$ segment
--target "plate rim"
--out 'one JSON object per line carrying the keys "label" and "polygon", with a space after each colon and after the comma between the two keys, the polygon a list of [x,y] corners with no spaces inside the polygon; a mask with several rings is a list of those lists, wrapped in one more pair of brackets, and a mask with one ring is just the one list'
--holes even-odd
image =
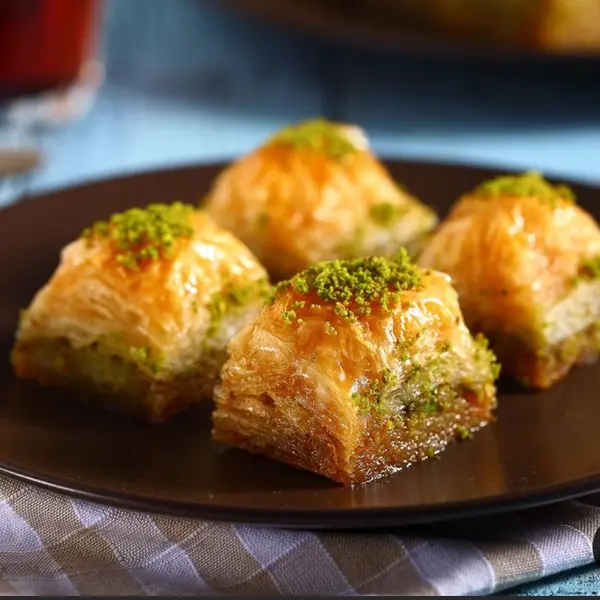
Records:
{"label": "plate rim", "polygon": [[65,481],[49,476],[43,478],[18,467],[11,467],[9,461],[0,461],[0,474],[45,491],[58,493],[69,498],[115,508],[177,518],[188,518],[211,522],[263,526],[281,529],[314,530],[371,530],[381,528],[434,524],[493,515],[499,515],[541,507],[586,496],[600,491],[600,473],[577,481],[559,484],[535,493],[516,492],[512,494],[469,501],[430,505],[425,507],[381,508],[374,507],[341,509],[320,509],[314,510],[298,508],[293,509],[219,506],[196,502],[192,504],[183,501],[145,499],[125,492],[110,494],[90,486],[83,485],[78,488]]}
{"label": "plate rim", "polygon": [[[49,197],[73,192],[108,183],[117,183],[132,180],[150,175],[166,176],[206,169],[220,170],[239,157],[240,152],[230,156],[217,158],[199,162],[187,161],[170,165],[160,165],[153,167],[122,171],[107,175],[99,174],[39,190],[0,206],[0,219],[7,212],[18,209],[29,204],[44,201]],[[553,168],[545,169],[512,165],[502,165],[500,161],[469,162],[464,159],[425,157],[411,157],[384,151],[377,153],[377,157],[384,165],[428,167],[450,169],[468,169],[472,171],[489,172],[500,174],[517,174],[532,170],[542,172],[544,177],[570,186],[600,191],[600,177],[596,180],[561,173]]]}

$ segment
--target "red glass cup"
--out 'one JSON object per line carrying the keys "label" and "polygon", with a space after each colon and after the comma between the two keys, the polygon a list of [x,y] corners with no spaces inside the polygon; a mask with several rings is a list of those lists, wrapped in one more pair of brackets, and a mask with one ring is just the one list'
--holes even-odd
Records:
{"label": "red glass cup", "polygon": [[1,0],[0,5],[0,96],[24,96],[66,87],[76,83],[87,63],[96,55],[98,40],[98,28],[101,1],[97,0]]}
{"label": "red glass cup", "polygon": [[103,73],[99,53],[103,0],[0,0],[0,185],[0,190],[5,187],[7,176],[19,172],[18,165],[25,171],[40,162],[40,135],[50,126],[58,125],[84,114],[91,104],[102,81]]}

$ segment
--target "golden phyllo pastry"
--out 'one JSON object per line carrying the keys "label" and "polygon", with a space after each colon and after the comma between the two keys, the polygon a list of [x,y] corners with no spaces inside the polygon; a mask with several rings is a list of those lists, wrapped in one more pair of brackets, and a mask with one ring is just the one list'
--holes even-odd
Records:
{"label": "golden phyllo pastry", "polygon": [[17,375],[46,385],[69,389],[83,399],[153,421],[160,421],[211,395],[220,368],[224,360],[226,344],[248,319],[259,311],[268,292],[266,273],[248,249],[231,235],[214,224],[206,215],[190,206],[176,203],[151,205],[144,209],[134,208],[95,224],[63,249],[59,266],[22,315],[12,358]]}
{"label": "golden phyllo pastry", "polygon": [[577,205],[572,192],[566,187],[552,185],[536,172],[517,176],[503,176],[484,183],[460,199],[422,253],[420,264],[424,267],[437,269],[451,275],[468,326],[487,335],[503,367],[503,372],[532,387],[546,388],[567,374],[573,364],[595,358],[600,341],[600,230],[593,217]]}
{"label": "golden phyllo pastry", "polygon": [[232,164],[217,179],[206,201],[208,213],[222,226],[231,231],[247,244],[277,281],[289,277],[319,261],[377,255],[393,257],[403,245],[415,251],[422,237],[437,225],[436,214],[398,185],[369,149],[366,135],[357,127],[332,123],[322,120],[314,120],[295,125],[281,131],[261,147]]}
{"label": "golden phyllo pastry", "polygon": [[434,271],[418,270],[403,252],[394,262],[381,257],[319,263],[276,287],[274,300],[232,340],[220,385],[216,388],[213,436],[218,440],[315,472],[347,485],[371,481],[440,452],[452,438],[468,436],[489,421],[496,403],[495,391],[496,363],[483,338],[474,339],[463,322],[456,295],[447,276]]}

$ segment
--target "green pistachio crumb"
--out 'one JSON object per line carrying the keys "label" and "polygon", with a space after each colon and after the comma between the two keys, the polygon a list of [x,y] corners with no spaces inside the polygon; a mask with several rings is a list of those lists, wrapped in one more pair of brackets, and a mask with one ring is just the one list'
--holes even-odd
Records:
{"label": "green pistachio crumb", "polygon": [[197,314],[199,310],[199,306],[197,300],[193,300],[191,304],[193,312]]}
{"label": "green pistachio crumb", "polygon": [[336,328],[328,321],[325,324],[325,331],[327,335],[338,335],[338,332]]}
{"label": "green pistachio crumb", "polygon": [[291,325],[293,322],[297,317],[296,311],[292,309],[293,310],[282,311],[281,314],[283,320],[287,325]]}
{"label": "green pistachio crumb", "polygon": [[399,356],[402,361],[410,360],[411,351],[418,340],[421,334],[417,332],[417,333],[407,336],[402,339],[397,340],[395,346]]}
{"label": "green pistachio crumb", "polygon": [[151,350],[147,345],[142,347],[130,347],[129,351],[131,359],[142,367],[149,369],[154,374],[158,373],[161,367],[162,357],[152,359],[152,354]]}
{"label": "green pistachio crumb", "polygon": [[418,289],[422,286],[419,270],[411,261],[403,248],[395,261],[379,257],[345,260],[338,260],[319,263],[311,267],[287,281],[279,283],[276,288],[277,294],[291,288],[302,294],[314,293],[322,300],[322,304],[331,305],[338,316],[349,321],[355,321],[358,317],[371,314],[374,305],[378,305],[385,312],[389,313],[404,291]]}
{"label": "green pistachio crumb", "polygon": [[388,202],[383,202],[372,205],[370,212],[371,219],[377,224],[384,227],[388,227],[397,222],[402,215],[406,213],[407,207],[403,205],[399,205]]}
{"label": "green pistachio crumb", "polygon": [[474,337],[475,347],[476,345],[475,356],[475,360],[489,362],[491,367],[491,372],[493,380],[495,380],[499,377],[501,370],[501,366],[495,354],[490,348],[488,339],[481,333],[477,333]]}
{"label": "green pistachio crumb", "polygon": [[272,292],[270,284],[264,278],[260,280],[238,284],[225,285],[223,290],[217,293],[213,296],[208,304],[208,308],[210,317],[210,324],[208,332],[209,337],[213,336],[216,332],[221,321],[224,316],[254,300],[262,300],[265,304],[271,300]]}
{"label": "green pistachio crumb", "polygon": [[540,200],[548,203],[555,207],[560,200],[570,203],[574,203],[576,199],[574,192],[565,185],[553,185],[544,178],[540,172],[533,171],[518,175],[506,175],[500,176],[482,183],[472,191],[475,195],[494,198],[510,195],[522,197],[536,197]]}
{"label": "green pistachio crumb", "polygon": [[82,232],[81,237],[90,244],[97,240],[104,239],[109,240],[116,249],[115,258],[118,263],[131,270],[138,270],[143,263],[155,261],[169,256],[176,240],[180,238],[190,238],[194,232],[190,219],[195,210],[193,206],[178,202],[171,204],[151,204],[144,209],[134,208],[112,215],[108,221],[98,221]]}
{"label": "green pistachio crumb", "polygon": [[387,368],[383,370],[382,377],[382,381],[384,385],[389,385],[393,387],[393,386],[397,385],[398,380],[397,376],[388,369]]}
{"label": "green pistachio crumb", "polygon": [[[429,398],[422,404],[421,411],[427,415],[434,414],[441,411],[442,408],[439,402],[433,398]],[[428,392],[430,393],[434,393],[434,389]]]}
{"label": "green pistachio crumb", "polygon": [[469,439],[473,437],[471,430],[467,427],[463,425],[458,425],[455,430],[456,434],[456,435],[459,439],[464,440]]}
{"label": "green pistachio crumb", "polygon": [[447,341],[444,341],[440,349],[441,352],[449,352],[451,348],[451,346],[450,342],[446,340]]}
{"label": "green pistachio crumb", "polygon": [[434,459],[439,458],[439,456],[437,452],[434,448],[430,447],[427,447],[424,452],[425,456],[430,459]]}
{"label": "green pistachio crumb", "polygon": [[594,280],[600,278],[600,256],[591,259],[583,260],[581,263],[579,271],[578,280]]}
{"label": "green pistachio crumb", "polygon": [[382,410],[382,401],[385,391],[393,387],[397,384],[397,376],[386,368],[383,371],[380,377],[369,381],[360,391],[356,391],[351,395],[352,399],[357,405],[361,412],[367,412],[371,410]]}
{"label": "green pistachio crumb", "polygon": [[146,347],[130,347],[130,354],[131,358],[137,362],[146,362],[149,358],[151,352],[149,347],[145,346]]}
{"label": "green pistachio crumb", "polygon": [[324,119],[313,119],[283,128],[271,138],[270,144],[286,144],[297,150],[304,151],[308,150],[322,153],[333,159],[342,159],[351,154],[355,153],[359,150],[335,124]]}

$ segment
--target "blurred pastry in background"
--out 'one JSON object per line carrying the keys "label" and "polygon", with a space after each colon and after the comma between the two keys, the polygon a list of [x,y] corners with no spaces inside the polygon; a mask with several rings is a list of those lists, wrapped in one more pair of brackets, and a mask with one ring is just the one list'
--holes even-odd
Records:
{"label": "blurred pastry in background", "polygon": [[365,2],[364,11],[375,18],[386,19],[386,24],[397,20],[407,27],[418,27],[456,38],[468,39],[541,49],[547,51],[584,53],[600,51],[600,0],[401,0],[370,0]]}
{"label": "blurred pastry in background", "polygon": [[531,387],[546,388],[565,376],[574,365],[595,359],[600,345],[600,229],[592,216],[578,206],[571,189],[547,182],[539,173],[499,177],[483,183],[460,199],[423,250],[418,263],[423,267],[436,269],[451,275],[467,325],[474,331],[481,331],[487,336],[503,367],[503,372]]}
{"label": "blurred pastry in background", "polygon": [[447,275],[417,268],[403,252],[393,261],[377,257],[320,263],[278,285],[273,302],[231,342],[220,385],[216,389],[213,433],[216,439],[323,475],[343,484],[359,484],[381,477],[441,452],[452,439],[465,438],[490,421],[496,405],[495,381],[499,368],[483,337],[473,337],[463,322],[457,295]]}
{"label": "blurred pastry in background", "polygon": [[189,405],[211,397],[218,373],[224,361],[226,344],[261,307],[270,292],[265,271],[248,249],[230,234],[217,226],[204,214],[191,206],[176,203],[151,205],[144,209],[134,208],[96,223],[63,249],[59,265],[49,281],[36,295],[21,317],[12,359],[17,375],[46,386],[66,389],[95,404],[155,421],[163,421]]}
{"label": "blurred pastry in background", "polygon": [[437,225],[438,219],[434,211],[420,202],[392,178],[386,169],[370,150],[366,134],[359,127],[320,120],[312,120],[288,127],[278,132],[262,146],[231,164],[216,180],[206,201],[206,210],[215,221],[241,239],[255,253],[275,280],[285,279],[319,261],[341,258],[353,258],[373,255],[392,257],[405,245],[412,254],[417,251],[422,238]]}

